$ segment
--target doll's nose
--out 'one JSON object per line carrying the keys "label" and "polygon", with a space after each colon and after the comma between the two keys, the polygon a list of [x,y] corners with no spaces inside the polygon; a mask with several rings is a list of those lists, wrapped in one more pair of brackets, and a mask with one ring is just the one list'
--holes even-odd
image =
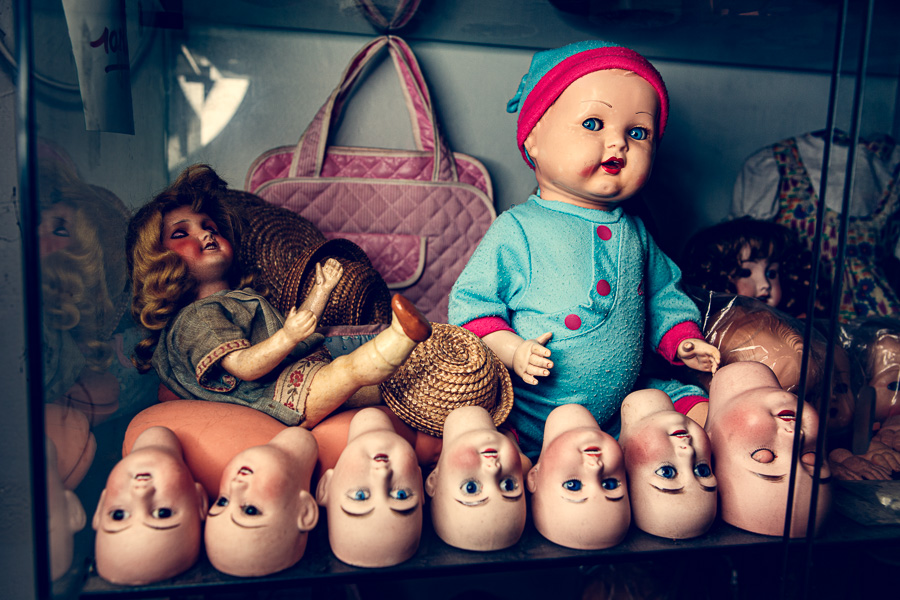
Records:
{"label": "doll's nose", "polygon": [[602,457],[599,453],[583,453],[583,463],[586,468],[593,469],[602,469],[603,466]]}

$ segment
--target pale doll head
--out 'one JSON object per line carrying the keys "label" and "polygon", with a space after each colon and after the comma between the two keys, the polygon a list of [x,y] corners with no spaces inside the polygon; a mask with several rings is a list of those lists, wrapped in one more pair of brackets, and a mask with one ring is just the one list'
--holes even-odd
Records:
{"label": "pale doll head", "polygon": [[333,469],[329,469],[321,476],[317,490],[317,500],[327,511],[329,540],[333,552],[342,562],[361,567],[384,567],[398,564],[412,557],[417,550],[422,530],[424,497],[422,475],[413,446],[395,431],[389,417],[378,408],[366,408],[357,413],[351,421],[347,444]]}
{"label": "pale doll head", "polygon": [[622,426],[619,441],[624,453],[634,523],[641,530],[664,538],[679,539],[696,537],[706,532],[715,519],[717,502],[717,482],[712,470],[711,446],[707,434],[699,424],[676,411],[669,396],[658,390],[647,389],[635,392],[626,397],[621,408]]}
{"label": "pale doll head", "polygon": [[219,488],[219,496],[210,508],[205,531],[206,552],[211,563],[217,570],[236,576],[263,576],[283,570],[297,563],[303,557],[309,532],[318,522],[318,507],[309,491],[311,475],[316,463],[317,444],[309,430],[291,426],[277,434],[269,443],[249,448],[236,455],[223,470]]}
{"label": "pale doll head", "polygon": [[[703,329],[708,341],[721,351],[722,365],[743,361],[754,361],[763,363],[772,369],[785,391],[796,393],[799,389],[802,355],[804,349],[803,338],[794,326],[773,311],[761,305],[745,305],[736,301],[714,315]],[[812,347],[807,373],[807,390],[812,396],[819,394],[822,382],[823,348],[817,340]]]}
{"label": "pale doll head", "polygon": [[425,489],[431,500],[431,518],[436,532],[446,544],[467,550],[486,551],[506,548],[516,543],[523,532],[527,516],[521,457],[514,443],[496,429],[490,415],[483,407],[465,406],[454,409],[447,417],[444,424],[443,445],[437,465],[426,480]]}
{"label": "pale doll head", "polygon": [[[798,401],[796,396],[783,390],[771,369],[761,363],[740,362],[721,368],[713,377],[706,428],[712,447],[715,472],[719,487],[720,513],[725,522],[745,530],[766,535],[782,535],[784,530]],[[806,536],[810,511],[818,420],[815,409],[805,402],[802,415],[800,455],[796,473],[790,537]],[[817,530],[827,515],[830,504],[830,474],[826,461],[822,463],[815,520]]]}
{"label": "pale doll head", "polygon": [[99,575],[110,582],[127,585],[147,584],[172,577],[188,569],[197,560],[200,549],[202,521],[206,518],[207,496],[202,486],[194,481],[183,459],[181,446],[173,432],[165,427],[152,427],[138,437],[131,452],[114,466],[102,492],[92,524],[96,532],[95,545],[96,564]]}
{"label": "pale doll head", "polygon": [[47,438],[46,442],[48,530],[50,557],[50,574],[52,580],[58,580],[68,571],[72,564],[74,552],[74,535],[86,526],[86,514],[80,501],[73,491],[66,489],[58,469],[57,451],[54,443]]}
{"label": "pale doll head", "polygon": [[665,129],[668,113],[668,97],[662,78],[654,67],[636,52],[601,41],[584,41],[536,54],[514,97],[507,105],[508,112],[518,112],[517,142],[527,163],[534,168],[542,199],[565,202],[586,208],[610,210],[639,191],[649,178],[657,145]]}
{"label": "pale doll head", "polygon": [[563,546],[580,549],[599,549],[611,547],[622,541],[628,531],[631,517],[624,462],[620,447],[613,437],[602,431],[589,411],[581,405],[570,404],[555,408],[546,419],[541,455],[527,477],[527,487],[532,494],[531,503],[532,515],[536,528],[547,539]]}

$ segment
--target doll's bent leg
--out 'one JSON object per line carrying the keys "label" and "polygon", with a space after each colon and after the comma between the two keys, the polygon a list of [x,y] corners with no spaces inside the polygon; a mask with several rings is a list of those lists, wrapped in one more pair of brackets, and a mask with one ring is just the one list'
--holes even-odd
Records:
{"label": "doll's bent leg", "polygon": [[431,333],[431,325],[411,303],[400,295],[395,295],[392,300],[392,321],[389,327],[351,353],[336,358],[317,373],[307,399],[304,426],[310,428],[339,407],[356,392],[365,386],[377,385],[388,379],[409,356],[420,341],[427,340]]}

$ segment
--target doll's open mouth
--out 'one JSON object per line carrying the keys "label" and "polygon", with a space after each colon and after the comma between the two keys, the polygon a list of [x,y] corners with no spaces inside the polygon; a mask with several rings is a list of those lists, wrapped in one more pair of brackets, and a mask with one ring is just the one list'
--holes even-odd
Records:
{"label": "doll's open mouth", "polygon": [[492,448],[488,448],[481,452],[481,455],[486,458],[496,458],[498,454],[497,450]]}
{"label": "doll's open mouth", "polygon": [[617,158],[610,158],[600,164],[604,171],[611,174],[616,174],[621,171],[625,164],[623,159]]}
{"label": "doll's open mouth", "polygon": [[684,439],[690,438],[690,436],[687,431],[682,429],[683,430],[678,430],[669,435],[675,437],[676,437]]}
{"label": "doll's open mouth", "polygon": [[777,417],[787,422],[794,422],[796,419],[796,415],[794,411],[790,410],[784,410],[778,413]]}
{"label": "doll's open mouth", "polygon": [[380,453],[375,455],[373,459],[377,462],[388,462],[389,456],[388,458],[388,454]]}
{"label": "doll's open mouth", "polygon": [[588,455],[591,456],[599,456],[601,453],[600,448],[596,446],[593,446],[583,449],[583,453]]}
{"label": "doll's open mouth", "polygon": [[218,243],[214,241],[208,243],[204,246],[203,250],[214,250],[219,248]]}
{"label": "doll's open mouth", "polygon": [[238,474],[241,475],[251,475],[253,474],[253,470],[246,466],[244,466],[239,469]]}
{"label": "doll's open mouth", "polygon": [[135,480],[144,482],[149,481],[152,479],[150,473],[137,473],[134,478]]}

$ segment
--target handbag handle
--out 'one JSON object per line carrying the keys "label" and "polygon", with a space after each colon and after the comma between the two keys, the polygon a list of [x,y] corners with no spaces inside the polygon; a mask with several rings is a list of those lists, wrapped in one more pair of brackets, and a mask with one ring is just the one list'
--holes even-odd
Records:
{"label": "handbag handle", "polygon": [[388,47],[405,96],[417,150],[433,152],[432,181],[459,181],[455,163],[438,129],[437,118],[420,68],[411,49],[401,38],[394,36],[380,36],[367,43],[351,60],[344,72],[339,83],[309,125],[296,146],[288,177],[321,177],[322,170],[331,129],[341,113],[345,102],[363,70],[384,47]]}

